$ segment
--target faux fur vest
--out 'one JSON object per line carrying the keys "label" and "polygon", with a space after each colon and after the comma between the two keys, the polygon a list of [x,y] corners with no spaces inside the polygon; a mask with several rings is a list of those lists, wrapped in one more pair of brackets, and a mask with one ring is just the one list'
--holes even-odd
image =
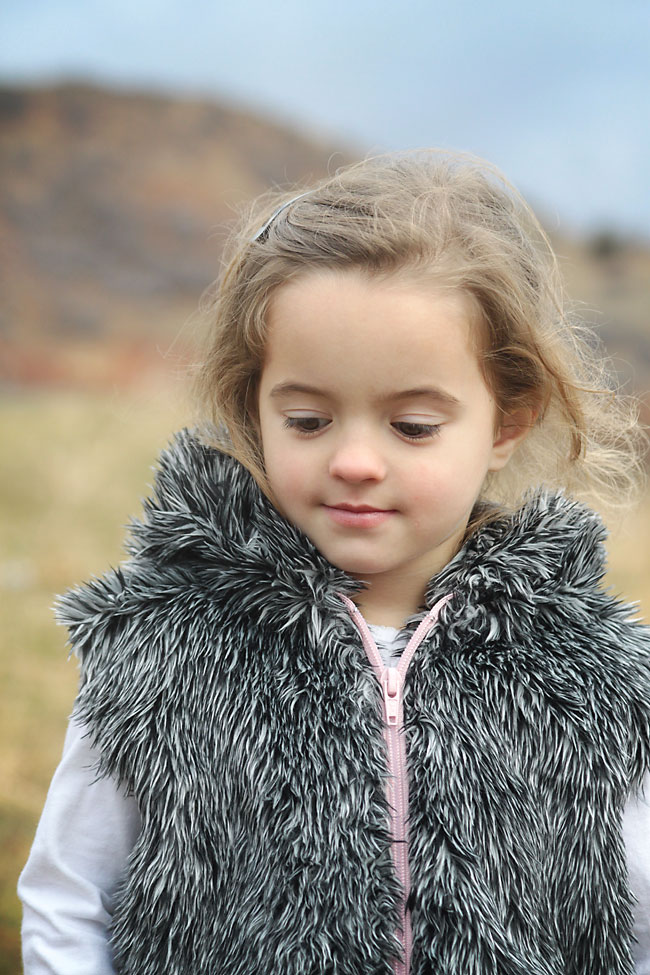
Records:
{"label": "faux fur vest", "polygon": [[[64,596],[59,613],[83,666],[77,709],[101,755],[100,773],[115,776],[137,799],[143,823],[114,916],[112,935],[118,972],[146,975],[390,975],[398,946],[395,936],[399,886],[392,866],[380,689],[339,592],[353,594],[359,585],[323,559],[308,540],[273,509],[241,466],[183,433],[162,457],[153,497],[132,529],[127,565]],[[621,828],[621,809],[649,766],[650,641],[646,630],[628,620],[628,610],[601,590],[603,529],[593,513],[561,496],[538,496],[514,516],[484,527],[431,583],[426,602],[454,593],[408,667],[404,696],[410,791],[412,975],[631,975],[631,915]]]}

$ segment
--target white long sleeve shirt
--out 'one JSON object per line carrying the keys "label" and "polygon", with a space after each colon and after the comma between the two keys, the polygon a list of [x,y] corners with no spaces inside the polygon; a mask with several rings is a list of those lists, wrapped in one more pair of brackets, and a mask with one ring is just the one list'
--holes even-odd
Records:
{"label": "white long sleeve shirt", "polygon": [[[114,975],[107,933],[117,889],[126,872],[128,859],[142,825],[135,801],[119,790],[111,779],[95,777],[96,758],[83,727],[72,721],[68,727],[62,760],[53,778],[29,858],[19,881],[18,891],[23,904],[23,959],[25,975]],[[626,807],[623,825],[630,884],[637,901],[635,909],[635,961],[637,975],[650,975],[650,802],[642,798],[631,800]],[[398,631],[374,625],[371,629],[387,665],[395,665],[401,649]],[[650,796],[650,776],[646,794]]]}

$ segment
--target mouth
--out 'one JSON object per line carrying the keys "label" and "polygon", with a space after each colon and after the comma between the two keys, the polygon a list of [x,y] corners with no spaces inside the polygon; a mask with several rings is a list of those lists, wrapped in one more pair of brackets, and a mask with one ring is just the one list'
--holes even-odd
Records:
{"label": "mouth", "polygon": [[343,510],[358,513],[362,513],[386,511],[390,509],[381,509],[367,505],[357,505],[343,502],[331,506],[327,505],[326,507],[330,507],[339,510]]}
{"label": "mouth", "polygon": [[324,509],[332,520],[337,524],[343,527],[354,528],[371,528],[379,526],[388,520],[396,513],[394,509],[381,509],[367,505],[357,505],[344,502],[332,505],[324,505]]}

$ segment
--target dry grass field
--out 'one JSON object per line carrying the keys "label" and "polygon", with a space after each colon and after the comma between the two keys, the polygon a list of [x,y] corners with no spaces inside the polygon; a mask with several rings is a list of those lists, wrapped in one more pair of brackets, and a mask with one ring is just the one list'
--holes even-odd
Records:
{"label": "dry grass field", "polygon": [[[124,526],[151,482],[151,466],[170,433],[190,417],[179,393],[154,386],[145,391],[98,394],[63,392],[26,392],[6,397],[0,404],[0,432],[3,462],[0,503],[4,523],[0,565],[2,650],[0,684],[4,695],[0,715],[0,854],[0,975],[14,975],[19,969],[19,906],[15,893],[16,876],[25,860],[50,777],[59,757],[66,721],[75,693],[77,674],[74,660],[67,660],[64,633],[53,624],[51,607],[54,594],[120,560]],[[641,602],[642,610],[650,616],[650,500],[620,530],[611,547],[611,585]]]}
{"label": "dry grass field", "polygon": [[55,626],[51,610],[54,594],[120,560],[124,526],[151,482],[151,464],[173,430],[187,421],[178,397],[155,387],[144,392],[95,395],[65,392],[24,392],[0,401],[0,438],[3,456],[0,494],[3,530],[0,545],[0,629],[2,641],[0,684],[3,696],[0,718],[0,837],[0,974],[13,975],[19,971],[19,907],[15,893],[16,878],[28,851],[49,780],[59,757],[67,718],[75,694],[77,675],[75,662],[66,658],[64,632]]}

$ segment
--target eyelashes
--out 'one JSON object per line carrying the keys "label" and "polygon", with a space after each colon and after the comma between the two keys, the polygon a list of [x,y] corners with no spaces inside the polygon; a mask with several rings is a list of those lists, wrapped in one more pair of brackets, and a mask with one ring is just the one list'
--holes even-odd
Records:
{"label": "eyelashes", "polygon": [[391,424],[402,436],[409,440],[422,440],[431,438],[439,434],[441,428],[441,424],[428,424],[404,421],[397,421]]}
{"label": "eyelashes", "polygon": [[[438,435],[441,429],[442,424],[431,424],[408,421],[395,421],[390,425],[402,438],[408,441],[422,441],[431,439]],[[332,421],[324,417],[312,416],[300,416],[296,417],[286,416],[283,423],[283,428],[293,430],[305,437],[314,436],[328,427]]]}
{"label": "eyelashes", "polygon": [[317,433],[329,425],[331,421],[327,419],[314,416],[305,416],[295,417],[287,416],[284,420],[283,427],[289,429],[293,429],[300,433],[309,435]]}

